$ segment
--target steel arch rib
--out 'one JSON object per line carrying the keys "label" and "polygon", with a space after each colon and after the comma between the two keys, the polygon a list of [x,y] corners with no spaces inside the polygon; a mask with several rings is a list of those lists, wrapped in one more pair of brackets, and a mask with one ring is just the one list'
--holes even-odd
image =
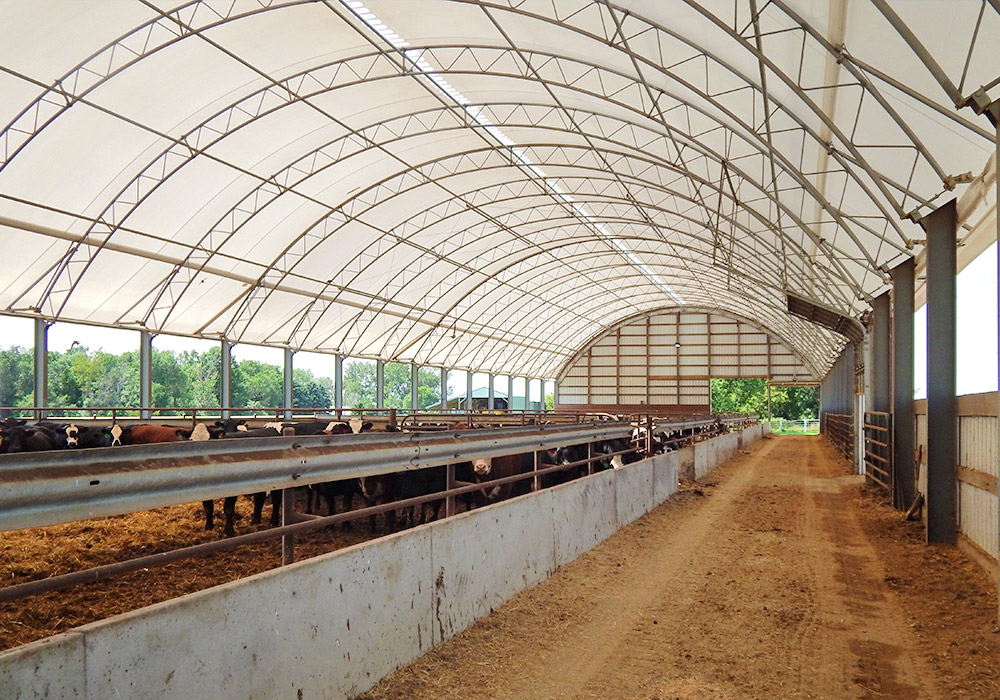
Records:
{"label": "steel arch rib", "polygon": [[[257,95],[265,93],[274,90],[275,85],[269,85],[257,91],[247,98],[243,98],[237,105],[232,106],[221,111],[212,117],[213,120],[221,114],[233,112],[239,104],[242,104],[252,99]],[[311,73],[328,68],[331,66],[343,63],[343,61],[339,61],[317,67],[313,67],[296,75],[275,82],[286,84],[292,82],[297,79],[306,74]],[[179,140],[179,143],[185,143],[190,140],[192,135],[204,128],[206,124],[210,123],[211,119],[204,124],[200,125]],[[189,158],[192,158],[212,144],[210,142],[208,145],[204,145],[199,144],[197,151],[189,148],[183,150],[186,150]],[[318,93],[311,93],[303,97],[291,92],[294,98],[284,104],[290,104],[293,102],[300,101],[308,102],[308,98]],[[377,53],[375,54],[366,54],[362,56],[354,56],[346,60],[364,60],[382,55]],[[839,221],[842,228],[849,233],[849,227],[847,227],[842,219],[831,211],[830,213],[835,219]],[[254,116],[251,120],[246,120],[238,126],[241,126],[254,120],[265,114],[269,113],[272,110],[268,110]],[[795,177],[795,168],[788,168],[786,164],[784,170],[786,173]],[[804,178],[800,178],[800,183],[805,185],[805,189],[809,190],[808,181]],[[155,187],[151,189],[142,196],[136,206],[156,188]],[[233,131],[229,131],[221,134],[216,140],[220,140]],[[137,180],[144,176],[148,176],[148,172],[149,168],[148,168],[142,172]],[[858,243],[860,250],[865,251],[864,247],[855,238],[855,242]],[[759,134],[748,128],[749,133],[753,133],[759,140]],[[114,202],[105,209],[105,213],[113,208]],[[129,191],[132,187],[132,183],[123,190],[123,192]],[[179,165],[170,172],[176,172],[183,166]],[[121,217],[117,223],[119,223],[128,217],[128,213],[125,216]],[[56,280],[54,280],[49,286],[50,289],[55,287]],[[649,115],[637,110],[633,110],[638,112],[644,116],[648,117]],[[155,160],[154,163],[149,167],[155,167],[157,163]],[[747,182],[753,182],[753,179],[747,178]],[[829,211],[829,207],[828,204],[823,206]],[[779,202],[774,202],[780,206],[784,206]],[[62,269],[66,269],[67,265],[64,264]],[[171,149],[170,149],[163,155],[167,155]],[[807,233],[812,233],[806,227]],[[384,76],[387,77],[399,77],[394,75],[392,76]],[[602,70],[606,70],[596,66],[593,66]],[[283,103],[277,107],[284,106]],[[630,106],[623,104],[619,106]],[[560,58],[562,57],[557,57],[553,56],[553,58]],[[341,87],[344,85],[339,85],[336,87]],[[279,93],[284,92],[279,89]],[[75,250],[70,255],[71,258]],[[716,106],[722,108],[719,104]],[[166,178],[161,178],[160,181],[161,181]],[[566,61],[570,59],[562,59]],[[111,232],[113,234],[113,226]],[[735,115],[731,115],[735,118]]]}

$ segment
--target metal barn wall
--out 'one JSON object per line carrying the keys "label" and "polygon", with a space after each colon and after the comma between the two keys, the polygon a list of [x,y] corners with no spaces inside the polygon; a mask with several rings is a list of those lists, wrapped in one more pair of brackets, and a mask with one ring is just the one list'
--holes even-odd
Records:
{"label": "metal barn wall", "polygon": [[[998,553],[998,500],[997,495],[998,463],[997,447],[998,443],[997,392],[957,396],[958,430],[958,501],[959,545],[985,568],[992,577],[996,575],[996,560]],[[919,492],[926,494],[926,452],[928,427],[926,400],[917,400],[915,406],[917,425],[917,453],[921,458],[917,480]]]}
{"label": "metal barn wall", "polygon": [[596,339],[574,358],[559,379],[559,405],[620,406],[625,405],[709,407],[710,402],[710,377],[765,377],[776,383],[818,383],[818,379],[788,346],[751,322],[722,313],[692,310],[678,310],[645,315],[630,320]]}
{"label": "metal barn wall", "polygon": [[855,349],[853,344],[848,344],[821,384],[820,413],[850,414],[854,413],[855,391]]}

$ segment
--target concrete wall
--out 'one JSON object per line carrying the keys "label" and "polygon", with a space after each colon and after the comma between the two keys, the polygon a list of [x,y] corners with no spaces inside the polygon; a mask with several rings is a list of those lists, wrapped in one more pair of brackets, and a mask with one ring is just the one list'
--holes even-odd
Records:
{"label": "concrete wall", "polygon": [[[189,700],[198,697],[233,700],[286,698],[297,700],[348,698],[362,693],[386,675],[427,652],[491,612],[519,591],[535,584],[677,492],[680,453],[671,453],[522,497],[85,626],[0,654],[0,699],[97,700],[116,697]],[[740,436],[732,434],[696,445],[695,460],[703,474],[736,452]]]}

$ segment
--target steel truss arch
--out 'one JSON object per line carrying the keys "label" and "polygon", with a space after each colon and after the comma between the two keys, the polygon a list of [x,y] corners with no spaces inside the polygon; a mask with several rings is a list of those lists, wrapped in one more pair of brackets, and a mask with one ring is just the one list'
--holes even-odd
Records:
{"label": "steel truss arch", "polygon": [[[786,314],[783,292],[796,292],[856,318],[886,285],[886,270],[921,247],[901,215],[918,216],[981,169],[994,134],[951,110],[987,99],[1000,83],[986,75],[1000,64],[988,49],[1000,26],[996,0],[952,3],[971,24],[958,28],[954,58],[922,8],[896,13],[897,0],[845,6],[840,26],[803,0],[676,0],[671,4],[597,0],[422,0],[366,0],[370,14],[343,0],[119,0],[128,12],[101,24],[102,4],[84,12],[66,0],[69,11],[45,18],[0,9],[40,30],[53,25],[66,50],[40,32],[12,32],[12,49],[0,52],[0,84],[13,96],[0,115],[0,228],[23,246],[42,240],[40,255],[22,248],[11,258],[14,284],[0,287],[0,309],[29,309],[32,315],[302,349],[520,374],[522,365],[541,377],[579,348],[579,339],[672,298],[756,314],[802,347],[819,370],[838,352],[838,339]],[[162,94],[212,83],[190,100],[149,100],[160,112],[138,106],[172,68],[178,77]],[[73,143],[98,142],[106,131],[115,154],[90,186],[78,187],[99,149]],[[891,32],[887,53],[845,20],[849,15]],[[139,270],[107,278],[102,278],[123,259],[140,261]],[[169,212],[171,198],[197,187],[203,192]],[[37,34],[40,48],[17,40]],[[410,33],[404,40],[379,25]]]}
{"label": "steel truss arch", "polygon": [[[328,90],[349,86],[364,81],[401,77],[391,71],[381,75],[373,74],[374,62],[369,67],[369,71],[360,78],[355,71],[348,71],[355,79],[325,87],[315,92],[300,96],[293,85],[303,86],[306,75],[312,76],[321,71],[343,64],[347,61],[337,61],[304,71],[262,88],[219,112],[187,133],[155,160],[121,191],[115,201],[105,207],[100,218],[109,222],[107,237],[154,191],[159,184],[180,171],[183,165],[207,150],[217,142],[274,110],[295,102],[308,102],[310,98]],[[42,297],[47,297],[57,288],[65,290],[64,296],[71,294],[76,282],[85,274],[89,259],[82,264],[75,280],[61,283],[64,276],[71,275],[73,257],[81,250],[78,246],[71,248],[58,271],[52,275]],[[817,192],[810,186],[806,177],[796,176],[796,169],[786,162],[783,172],[793,177],[818,200],[855,242],[860,250],[866,250],[858,239],[852,234],[844,216],[840,214]],[[374,53],[346,60],[364,62],[376,60],[383,55]],[[701,97],[724,112],[725,108],[707,95]],[[799,221],[799,228],[808,235],[813,235],[810,228]],[[760,135],[744,124],[745,134],[750,133],[759,139]],[[699,111],[708,118],[714,118],[694,105],[685,107]],[[689,137],[691,148],[702,148],[695,139]],[[259,106],[256,113],[245,106],[256,102]],[[718,162],[723,162],[725,158],[717,154],[712,156]],[[785,209],[783,202],[773,198],[773,203]],[[752,185],[758,184],[751,178],[746,177],[744,181]],[[264,182],[280,190],[279,183]],[[680,132],[675,126],[666,126],[672,132]],[[875,269],[875,261],[869,258],[868,265]],[[741,123],[736,115],[728,114],[735,122]],[[555,60],[566,59],[553,55],[546,57]],[[219,123],[226,123],[225,131],[217,127]],[[490,47],[472,47],[484,50],[497,50]],[[680,101],[679,97],[663,92],[673,99]],[[100,251],[100,247],[93,249],[92,257]],[[632,109],[647,118],[651,115]],[[814,235],[818,246],[823,240]],[[806,132],[810,132],[804,124],[799,125]],[[40,300],[35,306],[42,307],[44,301]],[[784,235],[780,228],[775,228],[779,235]],[[621,102],[620,107],[631,108],[626,104]],[[60,309],[55,309],[53,315],[58,315]],[[728,167],[733,168],[732,161],[728,161]],[[606,70],[597,66],[590,66],[595,69]],[[520,77],[502,73],[507,77]],[[695,86],[686,86],[694,91]],[[270,100],[263,99],[270,94]],[[370,147],[379,147],[369,143]]]}

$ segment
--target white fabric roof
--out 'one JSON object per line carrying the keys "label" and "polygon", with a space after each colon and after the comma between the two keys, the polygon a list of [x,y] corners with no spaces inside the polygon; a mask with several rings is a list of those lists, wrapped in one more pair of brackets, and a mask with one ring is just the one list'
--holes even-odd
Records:
{"label": "white fabric roof", "polygon": [[[984,86],[987,101],[1000,95],[1000,10],[995,0],[845,1],[779,0],[506,0],[204,0],[5,0],[0,12],[0,235],[4,251],[0,310],[11,313],[522,376],[553,377],[588,339],[637,312],[683,305],[730,309],[793,341],[807,363],[825,373],[845,340],[785,312],[786,290],[857,318],[887,286],[887,269],[921,250],[922,230],[904,215],[921,216],[965,189],[963,174],[982,172],[994,147],[990,122],[955,103]],[[970,230],[995,204],[987,192],[967,221]]]}

